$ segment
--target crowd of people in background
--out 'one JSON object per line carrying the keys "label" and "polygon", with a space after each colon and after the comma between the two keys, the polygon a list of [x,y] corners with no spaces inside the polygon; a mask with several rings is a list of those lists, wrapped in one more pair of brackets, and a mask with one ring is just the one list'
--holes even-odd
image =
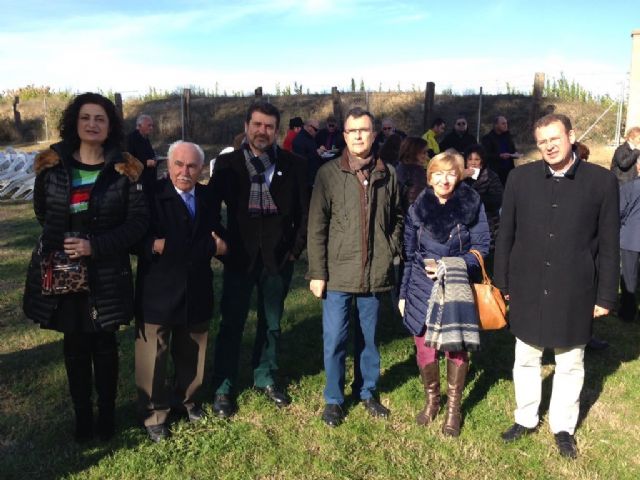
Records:
{"label": "crowd of people in background", "polygon": [[[255,289],[257,322],[252,354],[253,386],[278,408],[285,409],[292,400],[277,378],[281,322],[296,260],[307,250],[309,289],[322,302],[323,356],[325,377],[323,423],[334,428],[344,421],[347,334],[352,316],[356,324],[352,394],[372,417],[388,418],[392,410],[376,394],[381,365],[376,336],[382,298],[389,292],[413,341],[426,404],[416,417],[419,426],[434,422],[441,408],[439,355],[446,357],[446,405],[441,431],[457,438],[463,425],[462,400],[471,353],[480,349],[478,317],[470,284],[480,279],[478,255],[494,261],[495,282],[510,304],[510,330],[516,338],[513,372],[516,406],[514,423],[501,437],[511,443],[539,428],[540,362],[545,347],[554,350],[556,366],[548,420],[561,456],[576,458],[575,430],[584,375],[584,351],[592,340],[592,321],[616,308],[622,260],[620,318],[632,322],[637,316],[636,293],[640,249],[640,127],[631,128],[613,156],[610,171],[588,162],[589,148],[577,142],[570,119],[555,113],[537,120],[532,132],[542,159],[516,167],[519,154],[504,115],[494,117],[492,129],[480,139],[471,134],[466,116],[457,114],[448,133],[445,118],[435,118],[423,136],[408,136],[387,116],[377,132],[374,114],[355,106],[341,122],[333,114],[325,119],[291,117],[281,147],[278,141],[280,111],[264,100],[251,104],[233,150],[217,157],[207,186],[198,183],[206,164],[203,149],[191,142],[175,141],[168,150],[166,178],[158,178],[158,160],[150,140],[154,126],[152,117],[141,113],[124,146],[122,123],[112,103],[101,95],[89,93],[77,96],[65,110],[60,127],[62,140],[37,157],[34,210],[43,230],[30,262],[24,299],[24,314],[44,328],[62,331],[64,359],[75,418],[75,437],[80,443],[96,436],[106,440],[114,434],[118,355],[115,331],[135,318],[135,372],[140,420],[150,440],[160,442],[170,436],[168,420],[171,410],[196,423],[205,416],[198,395],[203,383],[208,334],[214,304],[212,257],[223,262],[220,323],[213,354],[213,415],[227,419],[236,413],[242,337]],[[69,293],[44,292],[44,265],[60,254],[87,269],[88,287]],[[129,258],[130,252],[138,256],[135,290]],[[99,418],[94,423],[92,394],[95,385]],[[166,366],[171,356],[175,373],[169,382]]]}

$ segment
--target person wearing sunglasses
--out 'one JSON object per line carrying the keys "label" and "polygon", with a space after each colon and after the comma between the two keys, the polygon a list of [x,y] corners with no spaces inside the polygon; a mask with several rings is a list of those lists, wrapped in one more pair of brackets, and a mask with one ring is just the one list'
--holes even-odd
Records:
{"label": "person wearing sunglasses", "polygon": [[440,146],[441,151],[445,151],[451,148],[462,154],[469,147],[477,143],[476,138],[468,132],[468,120],[463,116],[458,116],[454,123],[453,130],[447,134],[441,143]]}

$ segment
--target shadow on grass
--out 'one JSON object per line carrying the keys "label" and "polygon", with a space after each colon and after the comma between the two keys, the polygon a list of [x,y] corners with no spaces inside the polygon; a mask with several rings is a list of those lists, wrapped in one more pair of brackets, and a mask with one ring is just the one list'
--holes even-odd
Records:
{"label": "shadow on grass", "polygon": [[[81,472],[118,450],[136,447],[141,437],[132,427],[136,424],[134,403],[126,393],[132,389],[133,377],[120,377],[120,390],[125,390],[125,396],[119,392],[116,408],[117,431],[113,439],[107,442],[94,440],[81,445],[73,440],[74,420],[73,409],[66,379],[64,372],[62,350],[62,335],[59,340],[6,354],[0,354],[0,393],[7,396],[3,401],[3,409],[0,413],[0,478],[58,478]],[[121,365],[132,357],[132,343],[120,341],[126,345],[121,350]],[[119,336],[122,341],[122,332]]]}

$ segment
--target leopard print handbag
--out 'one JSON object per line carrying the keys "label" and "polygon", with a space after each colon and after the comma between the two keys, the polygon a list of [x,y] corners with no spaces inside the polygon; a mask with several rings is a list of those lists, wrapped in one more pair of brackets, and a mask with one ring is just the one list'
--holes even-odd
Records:
{"label": "leopard print handbag", "polygon": [[72,259],[63,251],[54,251],[42,257],[41,263],[42,285],[42,295],[57,295],[80,292],[88,292],[89,288],[87,262],[84,258],[77,259]]}

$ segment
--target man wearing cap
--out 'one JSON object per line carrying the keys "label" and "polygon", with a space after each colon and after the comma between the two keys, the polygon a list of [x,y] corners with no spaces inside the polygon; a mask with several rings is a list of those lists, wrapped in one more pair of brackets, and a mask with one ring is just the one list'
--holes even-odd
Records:
{"label": "man wearing cap", "polygon": [[289,122],[289,129],[283,141],[282,148],[290,152],[293,151],[293,141],[302,128],[304,124],[303,120],[299,117],[292,117]]}

